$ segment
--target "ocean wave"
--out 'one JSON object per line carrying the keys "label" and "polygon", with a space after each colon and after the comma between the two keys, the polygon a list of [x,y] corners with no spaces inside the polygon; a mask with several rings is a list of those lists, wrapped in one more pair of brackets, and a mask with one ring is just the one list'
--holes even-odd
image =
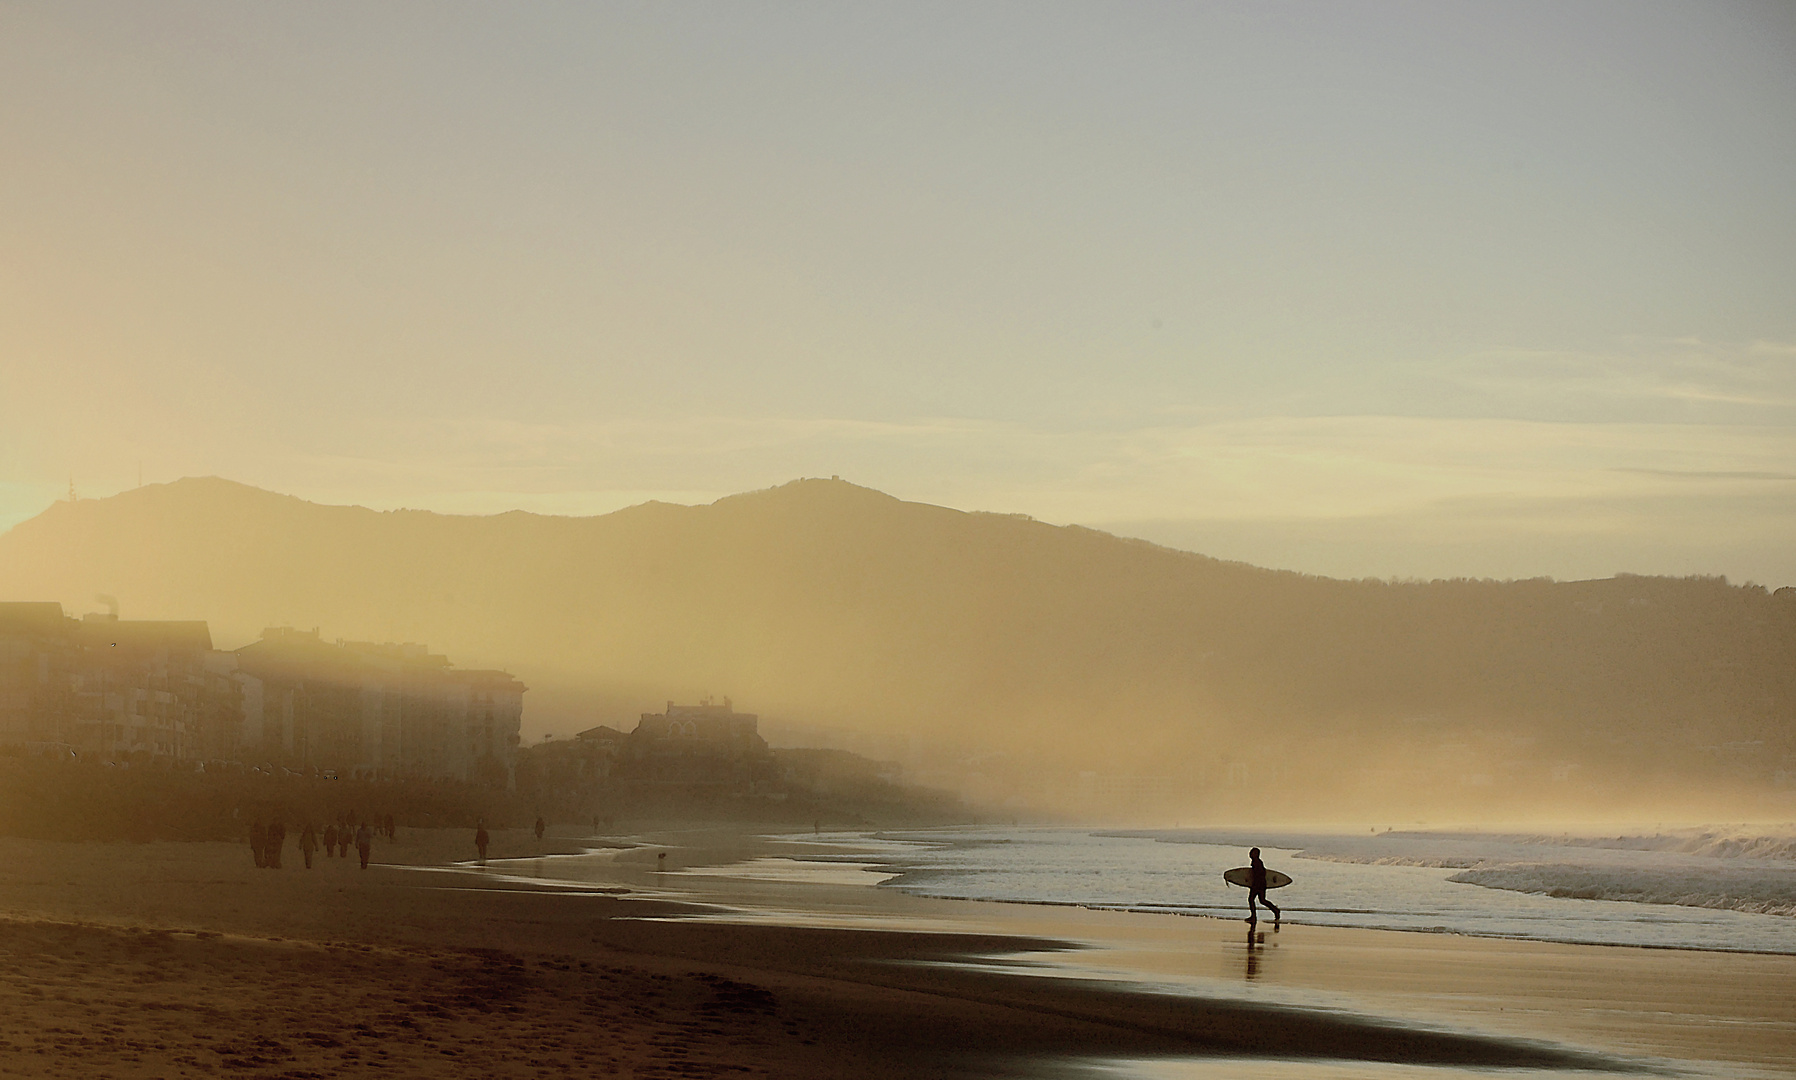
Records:
{"label": "ocean wave", "polygon": [[1568,836],[1556,838],[1548,836],[1518,839],[1523,842],[1606,849],[1668,852],[1722,858],[1771,859],[1796,861],[1796,832],[1735,829],[1702,828],[1675,830],[1647,835],[1618,835],[1613,838]]}
{"label": "ocean wave", "polygon": [[1467,869],[1450,877],[1450,881],[1495,889],[1559,898],[1604,900],[1740,911],[1748,913],[1796,917],[1796,871],[1779,869],[1761,870],[1711,870],[1639,869],[1551,864],[1508,864]]}
{"label": "ocean wave", "polygon": [[1380,835],[1391,840],[1425,841],[1450,841],[1474,838],[1501,843],[1608,850],[1672,853],[1731,859],[1764,859],[1796,861],[1796,825],[1772,826],[1702,826],[1634,834],[1594,835],[1587,833],[1471,833],[1444,831],[1418,831],[1390,832]]}
{"label": "ocean wave", "polygon": [[1573,851],[1668,856],[1761,866],[1796,863],[1796,830],[1786,829],[1708,827],[1651,833],[1614,835],[1425,831],[1390,832],[1361,836],[1339,835],[1289,837],[1284,844],[1296,849],[1296,857],[1318,861],[1369,865],[1472,869],[1486,866],[1554,861],[1545,849],[1559,849],[1566,861],[1588,861],[1569,854]]}
{"label": "ocean wave", "polygon": [[1464,869],[1476,868],[1486,865],[1490,860],[1478,857],[1435,855],[1390,855],[1305,849],[1296,853],[1295,857],[1317,861],[1364,865]]}
{"label": "ocean wave", "polygon": [[[1501,839],[1490,833],[1333,833],[1205,828],[1169,830],[1024,829],[901,834],[908,847],[881,855],[900,876],[880,886],[928,896],[1227,918],[1244,916],[1245,896],[1224,887],[1217,876],[1257,846],[1298,880],[1277,898],[1291,923],[1595,944],[1796,954],[1796,865],[1792,861],[1656,850],[1600,850],[1587,844],[1565,844],[1566,834],[1548,837],[1552,842],[1522,843],[1517,829]],[[1299,851],[1316,862],[1294,865],[1288,862]],[[1586,828],[1582,840],[1605,840]],[[1623,903],[1582,903],[1584,897]],[[1733,835],[1710,828],[1710,838]]]}
{"label": "ocean wave", "polygon": [[1492,832],[1445,830],[1404,830],[1360,835],[1321,833],[1280,834],[1270,830],[1252,836],[1240,830],[1146,830],[1102,832],[1097,836],[1152,838],[1160,842],[1235,845],[1247,842],[1300,850],[1299,857],[1333,862],[1445,868],[1472,868],[1491,860],[1494,852],[1518,855],[1541,848],[1571,848],[1595,851],[1639,852],[1727,859],[1796,862],[1796,824],[1772,825],[1713,825],[1635,833],[1597,834],[1590,832]]}

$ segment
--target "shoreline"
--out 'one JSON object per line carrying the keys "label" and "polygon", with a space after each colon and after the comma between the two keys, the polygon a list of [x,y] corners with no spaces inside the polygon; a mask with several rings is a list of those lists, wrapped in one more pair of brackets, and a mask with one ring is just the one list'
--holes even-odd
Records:
{"label": "shoreline", "polygon": [[[374,949],[408,972],[435,964],[477,983],[510,971],[535,1008],[568,1031],[585,1030],[603,1012],[605,1039],[560,1033],[562,1064],[516,1075],[581,1075],[606,1045],[618,1044],[604,1064],[619,1075],[664,1075],[680,1059],[703,1075],[740,1070],[766,1076],[1038,1076],[1096,1060],[1272,1060],[1362,1063],[1374,1074],[1386,1065],[1634,1071],[1648,1057],[1598,1040],[1522,1033],[1461,1018],[1444,1026],[1387,1005],[1417,991],[1456,994],[1451,968],[1503,958],[1576,970],[1592,985],[1641,981],[1578,946],[1465,938],[1443,950],[1437,936],[1302,925],[1268,948],[1260,985],[1243,984],[1230,996],[1180,994],[1153,988],[1177,938],[1197,961],[1235,966],[1243,949],[1226,922],[1053,905],[977,905],[912,897],[894,904],[896,915],[941,917],[964,925],[962,932],[732,922],[716,905],[507,880],[442,858],[470,847],[462,835],[402,829],[399,843],[378,845],[379,863],[364,873],[340,858],[306,870],[256,871],[241,844],[100,845],[0,840],[0,940],[27,956],[33,935],[110,940],[123,956],[153,940],[206,954],[209,976],[186,983],[189,998],[206,998],[222,972],[250,985],[271,978],[301,996],[331,984],[378,989],[373,969],[346,981],[326,960]],[[513,1035],[481,1028],[492,1016],[464,1002],[451,1025],[433,1019],[431,981],[421,975],[409,985],[423,1012],[405,1016],[437,1033],[423,1040],[393,1020],[383,1075],[406,1075],[396,1055],[435,1075],[511,1075],[497,1057],[464,1074],[435,1048],[457,1030],[505,1045]],[[653,878],[654,852],[672,850],[678,866],[712,866],[777,846],[758,837],[715,832],[656,835],[689,843],[612,849],[620,877]],[[806,901],[793,915],[857,901],[852,886],[751,887],[721,875],[667,874],[659,891]],[[1266,990],[1278,983],[1327,995],[1341,978],[1388,982],[1396,971],[1406,985],[1346,992],[1369,1007],[1350,1011],[1277,1001]],[[496,835],[492,861],[579,854],[591,838],[548,837],[540,847],[516,832]],[[134,977],[95,958],[70,996],[130,998]],[[316,1058],[333,1076],[370,1064],[334,1047],[287,1041],[286,1069]],[[324,951],[311,975],[268,972],[261,951],[273,944]],[[160,1075],[151,1068],[125,1069],[97,1042],[67,1051],[119,1075]],[[1675,966],[1733,978],[1736,954],[1694,953],[1703,961]],[[678,986],[659,1009],[644,1012],[630,987]],[[1766,956],[1762,972],[1796,993],[1796,964]],[[30,1015],[29,986],[0,985],[0,999],[19,993],[10,1015]],[[463,880],[447,888],[419,881],[424,865]],[[0,1020],[0,1037],[22,1047],[27,1034]],[[1107,949],[1092,942],[1107,935],[1135,945]],[[1062,970],[1044,979],[1040,956]],[[998,957],[1014,971],[979,966]]]}
{"label": "shoreline", "polygon": [[[1374,926],[1345,926],[1302,919],[1306,909],[1286,906],[1285,924],[1336,930],[1356,930],[1403,934],[1440,935],[1500,941],[1529,942],[1586,947],[1655,950],[1733,955],[1796,956],[1796,948],[1753,948],[1530,936],[1472,929],[1390,925]],[[1125,905],[1066,900],[948,895],[891,886],[907,895],[946,902],[1055,907],[1124,914],[1206,919],[1226,923],[1242,921],[1206,910],[1182,910],[1173,905]],[[576,850],[546,851],[540,854],[493,856],[488,862],[523,862],[539,859],[577,858],[585,855],[658,846],[652,843],[627,843],[612,839],[608,842]],[[1699,905],[1662,905],[1655,902],[1572,897],[1573,901],[1626,904],[1648,912],[1657,907],[1715,911],[1796,920],[1796,916]],[[884,874],[880,887],[914,872],[870,855],[865,863],[871,873]],[[744,833],[767,842],[769,848],[800,843],[783,834]],[[480,866],[472,859],[455,861],[440,866],[440,870],[479,872]],[[1474,887],[1533,896],[1542,894],[1471,883]]]}
{"label": "shoreline", "polygon": [[[1419,933],[1447,933],[1479,938],[1738,954],[1796,955],[1796,863],[1785,859],[1705,860],[1713,866],[1677,863],[1688,856],[1627,849],[1601,853],[1593,863],[1552,862],[1553,852],[1495,850],[1473,837],[1474,850],[1427,858],[1351,850],[1357,845],[1390,843],[1385,837],[1291,837],[1272,834],[1259,841],[1277,850],[1306,887],[1285,905],[1287,921],[1323,926]],[[1173,840],[1151,831],[1009,830],[991,854],[968,859],[950,836],[939,853],[927,850],[931,836],[905,836],[927,846],[914,854],[889,855],[882,848],[866,857],[897,878],[886,885],[919,895],[1028,904],[1058,904],[1124,912],[1202,915],[1227,919],[1246,914],[1241,892],[1226,897],[1203,886],[1204,877],[1229,865],[1229,844],[1181,835]],[[1114,866],[1121,876],[1115,883],[1086,876]],[[1351,853],[1310,851],[1317,844],[1336,844]],[[1498,875],[1506,880],[1467,880],[1473,873]],[[1576,881],[1577,892],[1550,885],[1557,881]]]}
{"label": "shoreline", "polygon": [[[1455,937],[1471,939],[1613,949],[1631,949],[1723,955],[1796,957],[1796,950],[1747,949],[1706,946],[1606,941],[1574,941],[1455,929],[1382,926],[1344,927],[1304,921],[1287,917],[1282,922],[1288,926],[1303,926],[1315,929]],[[1246,921],[1199,911],[1181,911],[1155,907],[1133,907],[1050,900],[1035,900],[939,896],[926,893],[910,893],[923,898],[965,903],[1053,907],[1132,915],[1152,915],[1180,918],[1204,919],[1225,924]],[[1301,909],[1287,908],[1285,910],[1301,913]]]}

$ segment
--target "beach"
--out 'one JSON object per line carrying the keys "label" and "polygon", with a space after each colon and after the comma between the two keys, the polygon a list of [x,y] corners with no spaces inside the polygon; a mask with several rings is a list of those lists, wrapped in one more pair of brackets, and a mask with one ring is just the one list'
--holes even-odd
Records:
{"label": "beach", "polygon": [[[353,860],[321,858],[310,872],[291,849],[282,871],[255,869],[246,845],[205,843],[79,844],[0,839],[0,1076],[883,1076],[1224,1075],[1250,1061],[1262,1076],[1416,1075],[1495,1069],[1796,1075],[1796,957],[1588,946],[1295,925],[1251,943],[1244,924],[1217,919],[913,897],[844,880],[759,880],[734,869],[798,853],[798,844],[724,832],[649,834],[622,841],[498,832],[487,868],[459,864],[473,854],[465,833],[403,829],[362,872]],[[571,881],[557,856],[609,867],[600,880]]]}

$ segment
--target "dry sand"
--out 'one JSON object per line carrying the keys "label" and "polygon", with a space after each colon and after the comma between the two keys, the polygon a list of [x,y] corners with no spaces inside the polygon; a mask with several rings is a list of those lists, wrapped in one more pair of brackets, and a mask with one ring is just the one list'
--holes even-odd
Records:
{"label": "dry sand", "polygon": [[[1149,992],[1127,986],[931,963],[968,955],[1053,954],[1055,941],[1005,934],[891,932],[664,918],[693,909],[663,900],[535,888],[482,875],[422,873],[398,864],[433,865],[470,855],[466,834],[402,831],[399,844],[379,844],[373,869],[326,857],[308,872],[290,845],[283,871],[256,870],[245,846],[213,844],[83,845],[0,839],[0,1076],[631,1076],[930,1077],[1045,1075],[1080,1059],[1200,1056],[1416,1063],[1458,1067],[1607,1068],[1614,1058],[1515,1037],[1528,1031],[1448,1032],[1342,1012]],[[1619,1010],[1656,979],[1721,979],[1739,957],[1583,948],[1576,964],[1557,954],[1523,963],[1522,983],[1564,971],[1568,995],[1615,991]],[[1514,962],[1470,942],[1467,951],[1426,960],[1391,935],[1304,930],[1330,963],[1403,983],[1404,994],[1468,981],[1467,965]],[[497,835],[493,855],[538,853],[535,841],[516,833]],[[1747,958],[1774,962],[1759,973],[1791,984],[1792,958]],[[1015,922],[1017,926],[1077,926],[1077,917]],[[1002,905],[959,905],[989,921]],[[1367,951],[1366,939],[1389,939],[1394,951]],[[579,842],[550,840],[541,850],[576,850]],[[1430,945],[1453,954],[1452,939]]]}

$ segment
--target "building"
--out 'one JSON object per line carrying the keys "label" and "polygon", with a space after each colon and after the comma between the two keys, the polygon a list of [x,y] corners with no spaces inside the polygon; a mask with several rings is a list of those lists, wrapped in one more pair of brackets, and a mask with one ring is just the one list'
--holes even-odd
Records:
{"label": "building", "polygon": [[622,755],[628,736],[622,731],[602,725],[576,733],[575,739],[578,744],[588,747],[599,756],[614,759]]}
{"label": "building", "polygon": [[71,749],[74,737],[76,664],[80,653],[79,628],[75,620],[66,618],[59,603],[0,602],[0,746],[18,751],[53,747]]}
{"label": "building", "polygon": [[449,778],[500,785],[510,784],[521,725],[524,684],[504,671],[455,669],[445,657],[418,643],[325,642],[316,631],[269,627],[258,641],[238,650],[235,676],[245,691],[245,749],[259,759],[301,769],[324,769],[351,776]]}
{"label": "building", "polygon": [[14,751],[70,753],[113,761],[202,758],[231,755],[240,711],[238,687],[215,670],[222,654],[215,651],[205,622],[122,620],[113,612],[68,618],[58,603],[0,603],[0,746]]}
{"label": "building", "polygon": [[77,666],[75,743],[83,753],[123,760],[138,758],[181,760],[200,757],[202,717],[218,709],[208,695],[207,662],[213,651],[209,629],[204,621],[122,620],[115,614],[86,616],[79,623],[80,654]]}
{"label": "building", "polygon": [[758,716],[734,711],[729,697],[717,705],[707,699],[696,705],[677,705],[670,700],[663,714],[642,714],[638,724],[625,741],[623,756],[626,769],[631,778],[655,781],[734,784],[751,783],[772,767],[767,742],[758,733]]}
{"label": "building", "polygon": [[215,650],[206,622],[121,620],[115,611],[69,619],[59,603],[0,603],[0,752],[76,754],[90,760],[240,762],[349,776],[447,778],[505,786],[512,781],[526,686],[506,671],[455,669],[448,659],[416,643],[325,642],[317,632],[271,627],[257,642],[231,652]]}
{"label": "building", "polygon": [[520,736],[523,695],[528,688],[510,673],[496,670],[469,670],[445,672],[444,682],[452,690],[445,697],[452,732],[457,731],[453,719],[460,709],[459,735],[451,734],[451,739],[460,739],[444,752],[449,772],[487,783],[510,783]]}
{"label": "building", "polygon": [[348,775],[382,768],[386,743],[397,741],[396,729],[397,705],[388,701],[389,688],[379,669],[338,644],[322,640],[317,629],[268,628],[258,641],[237,650],[234,676],[254,705],[245,715],[243,750],[248,760],[301,769],[327,769]]}

